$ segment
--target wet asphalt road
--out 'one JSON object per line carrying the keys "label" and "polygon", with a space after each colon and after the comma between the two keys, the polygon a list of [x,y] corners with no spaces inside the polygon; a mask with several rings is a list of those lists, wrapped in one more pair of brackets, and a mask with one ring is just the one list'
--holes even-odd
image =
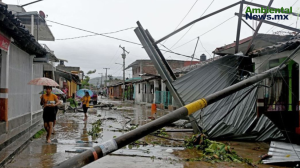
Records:
{"label": "wet asphalt road", "polygon": [[[21,153],[15,156],[13,160],[5,167],[10,168],[16,168],[37,167],[46,168],[51,167],[78,154],[73,152],[83,150],[95,146],[116,136],[126,133],[125,131],[115,131],[129,128],[130,124],[137,125],[141,125],[150,122],[151,110],[144,105],[135,105],[131,102],[123,103],[119,101],[113,101],[102,98],[101,102],[108,102],[114,104],[117,110],[110,110],[106,108],[100,109],[89,109],[88,114],[89,116],[87,122],[83,121],[83,113],[77,112],[78,113],[69,112],[65,113],[59,112],[57,118],[57,123],[55,127],[55,134],[50,138],[54,141],[50,144],[46,143],[45,135],[38,139],[33,139]],[[199,151],[191,149],[183,149],[183,141],[172,141],[148,135],[140,140],[149,144],[145,146],[128,146],[117,151],[84,167],[87,168],[94,168],[98,167],[109,168],[118,168],[122,167],[135,168],[145,167],[150,168],[180,168],[203,167],[253,167],[246,164],[228,163],[219,163],[215,164],[199,161],[196,162],[184,161],[188,158],[198,157]],[[258,142],[253,143],[241,142],[230,142],[228,141],[242,157],[251,158],[255,164],[259,161],[259,156],[268,152],[268,143]],[[102,119],[101,131],[99,136],[94,138],[88,135],[88,131],[91,131],[93,122]],[[169,138],[180,139],[184,139],[184,137],[193,135],[190,133],[169,133]],[[165,111],[158,110],[155,117],[159,117],[169,113]],[[275,168],[279,166],[265,165],[258,165],[258,167],[271,167]],[[260,150],[254,150],[258,145]]]}

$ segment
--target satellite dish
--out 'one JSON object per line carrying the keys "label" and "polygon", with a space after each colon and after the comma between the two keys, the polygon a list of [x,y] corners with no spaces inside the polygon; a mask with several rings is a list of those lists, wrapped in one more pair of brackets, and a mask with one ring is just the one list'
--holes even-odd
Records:
{"label": "satellite dish", "polygon": [[44,20],[46,16],[44,12],[43,11],[39,11],[39,14]]}

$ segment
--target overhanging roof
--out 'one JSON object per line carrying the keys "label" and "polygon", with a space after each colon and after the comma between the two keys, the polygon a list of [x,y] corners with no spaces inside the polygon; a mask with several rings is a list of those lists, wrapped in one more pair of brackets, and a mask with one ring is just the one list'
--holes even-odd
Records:
{"label": "overhanging roof", "polygon": [[261,48],[256,49],[250,52],[249,55],[250,56],[255,57],[259,56],[266,55],[273,53],[279,53],[284,51],[289,50],[295,49],[299,44],[300,46],[300,36],[296,36],[296,37],[291,38],[291,40],[286,41],[282,42],[278,42],[277,44],[272,45]]}
{"label": "overhanging roof", "polygon": [[7,5],[4,5],[0,3],[0,30],[2,31],[9,36],[10,36],[14,39],[14,43],[23,50],[28,53],[32,55],[42,56],[46,54],[47,53],[45,49],[39,44],[29,32],[21,22],[20,20],[15,17],[12,13],[12,12],[7,10]]}
{"label": "overhanging roof", "polygon": [[[268,34],[258,34],[253,42],[254,46],[253,50],[276,44],[278,43],[276,42],[281,42],[289,40],[292,36],[291,35],[283,36]],[[221,47],[216,48],[213,52],[213,53],[224,56],[225,55],[230,54],[234,54],[235,52],[235,42]],[[247,49],[248,45],[252,38],[252,36],[239,40],[239,51],[240,51],[245,54]]]}
{"label": "overhanging roof", "polygon": [[74,80],[76,83],[80,85],[81,83],[81,82],[78,75],[74,74],[58,69],[56,69],[55,73],[57,73],[55,74],[64,78],[69,81],[70,81]]}

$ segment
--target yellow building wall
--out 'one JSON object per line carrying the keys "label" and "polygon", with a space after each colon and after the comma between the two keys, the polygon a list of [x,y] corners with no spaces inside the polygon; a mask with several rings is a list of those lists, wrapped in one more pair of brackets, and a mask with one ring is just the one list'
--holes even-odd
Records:
{"label": "yellow building wall", "polygon": [[74,93],[76,97],[77,86],[76,81],[75,83],[72,79],[72,82],[67,81],[68,87],[69,89],[68,96],[72,97],[73,93]]}

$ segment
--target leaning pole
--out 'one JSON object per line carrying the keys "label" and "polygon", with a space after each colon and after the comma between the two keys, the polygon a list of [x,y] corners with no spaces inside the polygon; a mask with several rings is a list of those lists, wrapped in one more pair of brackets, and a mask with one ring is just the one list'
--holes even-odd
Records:
{"label": "leaning pole", "polygon": [[[251,77],[217,92],[209,95],[205,97],[186,105],[158,119],[146,124],[116,138],[104,142],[97,146],[93,147],[88,150],[69,159],[53,167],[56,168],[74,168],[81,167],[99,159],[145,136],[161,128],[182,118],[192,114],[197,111],[206,107],[206,106],[211,104],[242,89],[252,85],[262,80],[271,76],[272,74],[277,73],[278,70],[283,69],[286,65],[287,61],[291,59],[297,52],[300,48],[300,44],[285,60],[282,64],[269,70]],[[144,46],[146,50],[149,48]],[[140,24],[138,23],[139,27],[141,28]]]}
{"label": "leaning pole", "polygon": [[[146,124],[118,137],[105,142],[71,158],[55,166],[55,168],[66,168],[64,167],[73,168],[81,167],[99,159],[139,139],[155,131],[188,115],[190,115],[199,110],[204,108],[209,105],[227,96],[244,88],[252,85],[270,76],[286,66],[285,64],[276,67],[271,69],[260,74],[258,74],[217,92],[209,95],[205,97],[186,105],[158,119]],[[288,59],[298,51],[300,47],[299,47],[286,59]]]}

